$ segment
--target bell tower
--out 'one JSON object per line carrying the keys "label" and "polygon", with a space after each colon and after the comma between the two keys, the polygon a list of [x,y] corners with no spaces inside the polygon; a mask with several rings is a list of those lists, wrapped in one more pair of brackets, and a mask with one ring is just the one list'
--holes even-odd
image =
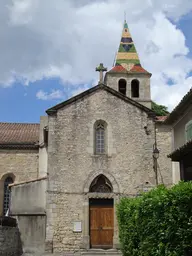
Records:
{"label": "bell tower", "polygon": [[151,74],[142,67],[133,41],[127,24],[126,19],[123,27],[122,35],[118,51],[116,57],[115,64],[110,71],[106,73],[105,80],[105,84],[110,87],[129,97],[143,105],[151,109],[150,81]]}

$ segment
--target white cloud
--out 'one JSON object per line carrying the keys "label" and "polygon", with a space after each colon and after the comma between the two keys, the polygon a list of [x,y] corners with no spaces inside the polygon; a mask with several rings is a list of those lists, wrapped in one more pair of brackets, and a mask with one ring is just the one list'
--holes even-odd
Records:
{"label": "white cloud", "polygon": [[85,85],[87,84],[80,86],[77,88],[73,90],[72,91],[72,96],[75,96],[83,92],[84,91],[89,89],[90,87],[90,85]]}
{"label": "white cloud", "polygon": [[[0,84],[5,87],[10,85],[17,81],[27,84],[44,78],[59,77],[63,83],[71,86],[73,94],[81,90],[83,84],[85,84],[84,89],[87,89],[86,85],[98,80],[98,75],[95,71],[95,67],[101,62],[106,66],[111,67],[114,60],[115,52],[118,46],[121,34],[124,10],[126,10],[128,22],[142,63],[145,68],[153,73],[152,80],[152,95],[153,99],[172,108],[190,87],[191,77],[187,78],[189,73],[192,69],[192,60],[187,57],[188,49],[185,43],[185,36],[176,26],[171,23],[169,19],[173,19],[177,21],[185,14],[192,10],[192,0],[131,0],[128,2],[125,0],[83,0],[79,1],[73,0],[57,0],[57,4],[51,0],[1,0],[0,7]],[[40,90],[42,99],[49,99],[50,94]],[[168,80],[173,80],[173,86],[168,86]],[[81,85],[77,90],[77,84]],[[171,94],[171,98],[167,97]]]}
{"label": "white cloud", "polygon": [[46,92],[42,90],[39,90],[36,95],[37,99],[42,100],[48,100],[59,99],[63,99],[64,97],[64,95],[62,91],[60,90],[52,90],[51,93]]}

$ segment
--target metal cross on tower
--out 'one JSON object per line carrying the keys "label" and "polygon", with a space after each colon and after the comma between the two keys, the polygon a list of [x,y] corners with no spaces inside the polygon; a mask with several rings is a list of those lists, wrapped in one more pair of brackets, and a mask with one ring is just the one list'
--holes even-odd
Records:
{"label": "metal cross on tower", "polygon": [[100,78],[99,83],[103,83],[103,74],[106,70],[107,72],[107,67],[106,69],[103,65],[103,63],[99,63],[101,64],[96,68],[96,71],[100,72]]}

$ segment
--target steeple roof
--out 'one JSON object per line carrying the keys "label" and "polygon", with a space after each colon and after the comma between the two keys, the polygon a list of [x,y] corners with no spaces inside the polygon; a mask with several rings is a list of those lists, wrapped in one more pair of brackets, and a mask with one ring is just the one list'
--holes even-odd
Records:
{"label": "steeple roof", "polygon": [[144,69],[143,69],[140,63],[139,57],[138,55],[131,35],[126,20],[125,20],[122,33],[121,39],[117,55],[116,56],[115,66],[108,72],[118,72],[145,73],[149,73]]}

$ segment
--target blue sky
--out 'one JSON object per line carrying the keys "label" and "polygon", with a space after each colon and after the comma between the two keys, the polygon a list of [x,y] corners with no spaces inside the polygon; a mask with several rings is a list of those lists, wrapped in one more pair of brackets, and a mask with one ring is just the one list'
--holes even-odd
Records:
{"label": "blue sky", "polygon": [[[58,103],[60,101],[54,99],[48,101],[36,99],[36,95],[37,91],[43,88],[47,88],[49,91],[49,87],[60,88],[61,86],[58,79],[50,79],[48,80],[44,79],[36,82],[28,85],[30,86],[25,86],[20,83],[15,83],[12,87],[6,88],[0,88],[0,108],[3,110],[1,114],[1,122],[33,122],[38,123],[41,115],[45,115],[45,111],[50,107]],[[66,97],[67,99],[67,94]]]}
{"label": "blue sky", "polygon": [[179,29],[181,29],[185,36],[186,41],[186,45],[189,49],[189,53],[188,55],[191,59],[192,55],[192,31],[191,27],[192,23],[192,12],[189,13],[181,18],[181,20],[177,23],[176,23]]}
{"label": "blue sky", "polygon": [[[63,1],[58,0],[58,7],[55,11],[51,1],[36,1],[27,0],[19,2],[18,0],[0,2],[1,11],[4,7],[3,17],[1,13],[0,38],[0,50],[2,54],[0,62],[0,105],[1,111],[0,122],[39,122],[40,116],[45,114],[46,109],[92,86],[98,79],[98,75],[95,71],[95,66],[102,62],[110,69],[120,38],[123,20],[123,8],[130,14],[130,7],[132,12],[127,18],[132,35],[143,66],[153,74],[151,82],[152,92],[152,98],[159,103],[168,106],[170,110],[178,103],[186,92],[191,88],[192,80],[192,32],[191,28],[192,20],[192,4],[188,1],[173,0],[161,1],[162,5],[155,5],[149,0],[144,0],[149,7],[138,10],[141,0],[131,1],[129,5],[124,1],[118,3],[112,0],[106,1],[84,1],[77,6],[68,0],[64,5]],[[67,16],[73,10],[74,17]],[[93,19],[89,22],[91,17],[100,17],[100,19]],[[67,17],[62,18],[65,11]],[[5,9],[7,5],[9,5],[9,9]],[[169,2],[169,5],[163,4]]]}

